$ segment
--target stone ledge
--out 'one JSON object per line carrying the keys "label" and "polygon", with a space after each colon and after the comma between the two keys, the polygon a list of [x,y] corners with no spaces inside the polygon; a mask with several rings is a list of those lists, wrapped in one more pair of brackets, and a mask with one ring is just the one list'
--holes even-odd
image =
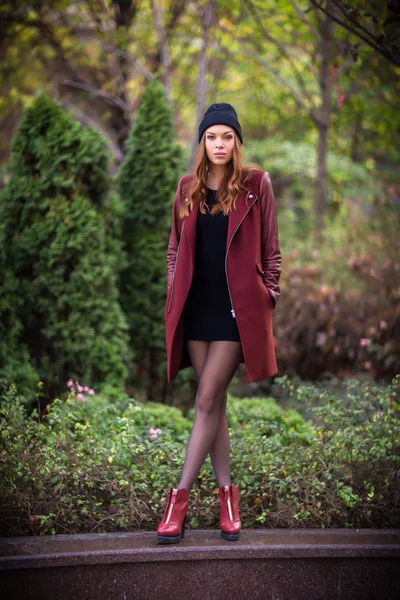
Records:
{"label": "stone ledge", "polygon": [[156,532],[133,533],[129,532],[6,538],[0,538],[0,596],[2,600],[119,600],[170,600],[174,598],[213,600],[218,598],[262,600],[322,600],[326,598],[345,600],[394,600],[400,598],[400,530],[342,529],[278,529],[258,530],[242,529],[239,542],[221,541],[219,530],[186,530],[184,539],[178,544],[162,545],[156,544]]}
{"label": "stone ledge", "polygon": [[358,557],[400,558],[400,530],[340,529],[332,529],[328,530],[310,528],[306,529],[295,529],[241,530],[240,539],[235,542],[221,540],[219,530],[186,530],[184,539],[177,544],[163,545],[156,543],[156,532],[133,533],[129,532],[18,537],[10,538],[0,538],[0,570],[52,566],[62,566],[106,563],[190,560],[213,560],[258,558],[263,559],[267,558]]}

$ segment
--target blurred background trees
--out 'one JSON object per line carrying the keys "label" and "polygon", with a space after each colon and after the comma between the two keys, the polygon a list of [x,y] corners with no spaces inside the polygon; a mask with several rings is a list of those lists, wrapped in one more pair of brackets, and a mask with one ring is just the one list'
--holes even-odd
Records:
{"label": "blurred background trees", "polygon": [[[236,107],[244,134],[244,159],[270,172],[277,202],[283,263],[281,299],[274,315],[279,372],[315,379],[332,374],[342,377],[356,373],[372,379],[387,378],[400,371],[400,253],[398,235],[400,204],[399,173],[399,106],[400,68],[393,58],[398,52],[398,12],[392,2],[355,2],[348,29],[343,22],[345,3],[304,0],[269,0],[217,1],[161,0],[22,2],[4,1],[0,8],[0,122],[3,133],[0,143],[1,229],[0,373],[5,377],[20,381],[30,399],[36,378],[46,382],[44,396],[50,400],[74,374],[116,390],[120,386],[144,397],[171,403],[195,384],[193,374],[183,370],[172,384],[166,386],[162,312],[165,287],[165,255],[172,198],[180,175],[190,172],[199,119],[212,102],[227,101]],[[88,310],[91,334],[73,342],[62,331],[63,309],[52,291],[59,288],[61,297],[78,297],[85,289],[87,299],[71,302],[77,315]],[[57,116],[56,136],[34,125],[45,105]],[[66,267],[78,277],[72,289],[63,278]],[[354,23],[369,28],[371,40],[363,39]],[[69,231],[64,219],[73,217],[80,233]],[[243,371],[239,371],[237,385],[243,382]],[[41,321],[45,313],[52,327]]]}

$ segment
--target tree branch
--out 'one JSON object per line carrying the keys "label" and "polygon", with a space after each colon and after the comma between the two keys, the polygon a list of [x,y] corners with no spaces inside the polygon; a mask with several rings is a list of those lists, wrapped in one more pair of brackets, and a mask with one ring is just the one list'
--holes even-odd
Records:
{"label": "tree branch", "polygon": [[[376,38],[366,29],[360,24],[358,22],[351,26],[343,20],[333,14],[316,0],[310,0],[311,4],[318,10],[325,14],[330,19],[344,28],[351,33],[355,35],[376,51],[383,56],[393,64],[400,67],[400,55],[392,50],[386,48],[386,46],[378,44]],[[334,3],[337,8],[341,8],[335,1]],[[347,15],[342,9],[342,14]]]}
{"label": "tree branch", "polygon": [[110,93],[97,89],[93,86],[79,82],[67,79],[65,79],[58,82],[62,85],[73,87],[84,90],[88,92],[93,95],[98,96],[103,98],[110,104],[118,107],[125,112],[129,113],[130,107],[123,101],[121,99]]}
{"label": "tree branch", "polygon": [[318,43],[320,42],[321,38],[320,34],[311,21],[305,14],[303,10],[300,9],[294,0],[290,0],[290,3],[296,11],[296,12],[301,20],[308,26],[311,32]]}
{"label": "tree branch", "polygon": [[[297,105],[301,108],[304,109],[312,121],[317,124],[313,113],[314,107],[310,98],[309,98],[311,106],[307,105],[298,90],[290,83],[282,77],[278,70],[272,67],[270,63],[261,58],[257,52],[251,48],[247,46],[248,40],[244,38],[236,36],[233,36],[232,32],[226,29],[223,25],[219,24],[219,29],[224,32],[227,33],[237,41],[241,43],[243,50],[274,75],[286,88],[290,90],[293,95]],[[229,49],[225,50],[232,56],[236,55]]]}
{"label": "tree branch", "polygon": [[126,52],[121,50],[114,46],[110,44],[102,42],[99,40],[94,40],[94,42],[101,46],[103,49],[116,54],[124,58],[129,62],[139,69],[144,76],[149,80],[153,79],[154,75],[145,67],[134,57],[130,54]]}
{"label": "tree branch", "polygon": [[281,43],[268,33],[261,21],[261,20],[251,0],[244,0],[253,16],[261,31],[265,38],[269,41],[276,45],[282,55],[288,60],[291,65],[293,69],[294,74],[304,95],[311,103],[311,98],[307,90],[304,82],[294,62],[287,52],[285,48]]}

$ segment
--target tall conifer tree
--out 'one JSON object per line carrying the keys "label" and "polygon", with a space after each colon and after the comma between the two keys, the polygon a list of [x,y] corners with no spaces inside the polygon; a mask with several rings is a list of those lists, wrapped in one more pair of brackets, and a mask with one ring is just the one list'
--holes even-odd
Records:
{"label": "tall conifer tree", "polygon": [[99,391],[105,383],[123,389],[126,380],[129,357],[127,322],[119,303],[117,281],[122,249],[116,235],[119,209],[117,199],[109,194],[109,152],[102,136],[92,128],[83,127],[56,101],[41,92],[24,114],[12,143],[12,154],[8,167],[9,183],[0,196],[0,256],[6,295],[0,306],[0,326],[7,343],[0,346],[0,375],[10,380],[18,376],[18,360],[23,358],[20,348],[26,348],[31,365],[44,383],[46,401],[65,390],[66,383],[71,377]]}
{"label": "tall conifer tree", "polygon": [[120,195],[124,205],[123,240],[128,264],[120,275],[121,303],[129,322],[132,346],[135,352],[135,385],[145,389],[145,397],[150,398],[160,397],[165,381],[165,333],[163,316],[166,292],[166,263],[165,258],[171,221],[171,205],[179,178],[182,160],[181,147],[176,144],[171,109],[166,99],[163,87],[157,81],[151,80],[143,94],[138,113],[127,140],[126,155],[118,176]]}

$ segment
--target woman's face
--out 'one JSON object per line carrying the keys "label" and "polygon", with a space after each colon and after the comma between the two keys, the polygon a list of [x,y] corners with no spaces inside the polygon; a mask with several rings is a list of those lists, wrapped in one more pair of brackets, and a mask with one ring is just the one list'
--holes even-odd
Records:
{"label": "woman's face", "polygon": [[[215,165],[225,165],[232,159],[234,146],[234,130],[228,126],[224,125],[214,125],[206,130],[205,135],[205,146],[208,159]],[[221,154],[223,156],[217,156],[217,154]]]}

